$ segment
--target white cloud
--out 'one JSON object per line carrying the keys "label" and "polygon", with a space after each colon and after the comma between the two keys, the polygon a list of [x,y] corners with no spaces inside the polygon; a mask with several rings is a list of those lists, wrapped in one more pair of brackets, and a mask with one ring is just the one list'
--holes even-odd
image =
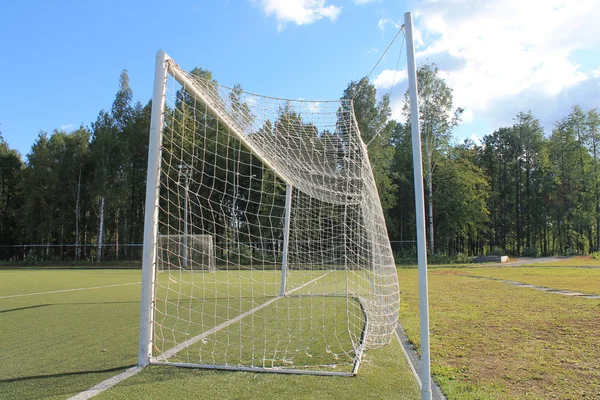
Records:
{"label": "white cloud", "polygon": [[69,124],[68,124],[60,126],[59,130],[61,131],[65,131],[69,130],[75,126],[75,123],[71,123]]}
{"label": "white cloud", "polygon": [[380,73],[373,81],[373,83],[377,89],[388,89],[407,79],[407,73],[406,68],[402,70],[385,70]]}
{"label": "white cloud", "polygon": [[480,137],[476,134],[473,133],[469,138],[470,139],[477,145],[480,146],[482,145],[482,141]]}
{"label": "white cloud", "polygon": [[299,112],[305,116],[308,114],[316,114],[320,113],[325,104],[319,101],[313,101],[307,100],[300,96],[297,103],[291,103],[298,113]]}
{"label": "white cloud", "polygon": [[591,73],[594,78],[600,78],[600,68],[593,70]]}
{"label": "white cloud", "polygon": [[403,113],[404,99],[403,92],[402,95],[394,96],[394,97],[390,99],[391,117],[391,119],[393,119],[397,121],[404,121],[406,116]]}
{"label": "white cloud", "polygon": [[560,94],[577,87],[593,77],[600,77],[600,69],[592,72],[586,72],[573,58],[573,52],[591,50],[600,46],[600,3],[596,0],[549,0],[543,1],[517,0],[439,0],[415,4],[419,36],[417,58],[418,63],[436,62],[440,70],[440,75],[454,91],[454,104],[465,108],[470,114],[463,114],[463,121],[494,115],[510,122],[514,114],[501,117],[496,107],[520,100],[529,105],[539,103],[552,104]]}
{"label": "white cloud", "polygon": [[371,2],[378,1],[376,0],[352,0],[354,3],[359,5],[366,4]]}
{"label": "white cloud", "polygon": [[375,47],[371,48],[371,49],[367,51],[367,54],[377,54],[379,51],[380,50],[376,47]]}
{"label": "white cloud", "polygon": [[258,0],[267,16],[274,16],[278,22],[278,29],[281,30],[285,25],[285,23],[292,22],[298,25],[303,25],[310,24],[325,17],[335,22],[341,12],[341,7],[330,5],[326,6],[326,0]]}
{"label": "white cloud", "polygon": [[402,24],[392,20],[388,18],[381,18],[378,22],[378,28],[382,31],[386,30],[386,26],[390,25],[397,29],[401,29]]}

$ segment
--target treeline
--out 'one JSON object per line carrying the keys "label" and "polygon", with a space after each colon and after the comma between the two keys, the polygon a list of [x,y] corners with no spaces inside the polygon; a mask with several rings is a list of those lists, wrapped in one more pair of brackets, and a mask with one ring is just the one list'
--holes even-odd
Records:
{"label": "treeline", "polygon": [[[0,259],[33,257],[44,258],[99,260],[105,255],[115,258],[135,259],[141,257],[141,248],[121,245],[142,242],[143,230],[146,173],[151,104],[133,103],[127,72],[123,71],[116,97],[109,112],[102,110],[90,127],[82,127],[70,133],[56,130],[51,134],[41,132],[23,162],[19,154],[0,137]],[[103,250],[105,242],[111,245]],[[31,244],[38,247],[22,246]]]}
{"label": "treeline", "polygon": [[[586,254],[600,250],[600,118],[596,109],[586,110],[574,105],[570,114],[557,121],[552,132],[545,132],[532,112],[520,112],[512,126],[500,128],[484,137],[481,144],[468,140],[458,144],[452,132],[459,123],[463,110],[453,104],[452,91],[439,76],[435,65],[424,65],[418,70],[425,189],[428,247],[431,254],[466,255],[497,253],[518,255]],[[40,133],[25,160],[0,136],[0,260],[31,257],[88,260],[117,259],[140,259],[141,247],[129,245],[142,243],[149,125],[151,104],[134,103],[127,72],[122,72],[118,91],[110,111],[101,110],[95,122],[71,132]],[[341,98],[354,99],[355,115],[368,148],[391,240],[410,244],[393,246],[399,257],[414,257],[415,217],[412,155],[408,97],[404,96],[404,121],[392,121],[389,96],[384,94],[378,102],[375,86],[364,78],[348,85]],[[33,252],[29,244],[40,245]]]}

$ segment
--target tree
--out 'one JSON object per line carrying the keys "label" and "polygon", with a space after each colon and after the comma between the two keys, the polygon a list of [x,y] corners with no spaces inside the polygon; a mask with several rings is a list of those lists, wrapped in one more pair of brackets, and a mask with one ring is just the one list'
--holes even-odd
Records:
{"label": "tree", "polygon": [[486,231],[488,216],[487,200],[489,196],[489,184],[483,170],[474,164],[469,158],[469,153],[473,148],[473,144],[466,144],[452,149],[449,157],[440,160],[434,182],[436,189],[435,195],[436,209],[436,233],[437,243],[442,245],[448,254],[459,253],[477,254],[483,251],[482,238]]}
{"label": "tree", "polygon": [[[8,245],[14,245],[19,243],[22,239],[22,234],[19,221],[19,210],[22,203],[22,177],[23,164],[20,154],[15,150],[10,148],[0,132],[0,243]],[[9,258],[13,256],[12,250],[3,247],[0,251],[0,258]]]}
{"label": "tree", "polygon": [[379,195],[386,218],[389,224],[391,218],[390,211],[396,204],[398,188],[394,181],[394,174],[392,168],[395,151],[392,136],[397,123],[390,119],[391,113],[389,94],[384,95],[377,103],[375,86],[365,77],[358,81],[349,83],[341,99],[344,104],[351,104],[347,101],[352,101],[354,115],[358,124],[363,141],[368,145],[368,153]]}
{"label": "tree", "polygon": [[[417,73],[417,88],[419,96],[419,116],[423,146],[425,170],[425,185],[427,197],[427,210],[429,241],[429,251],[433,254],[435,249],[434,244],[434,212],[433,175],[439,160],[448,153],[451,142],[453,128],[457,126],[463,111],[462,108],[453,108],[452,90],[438,74],[438,69],[435,64],[419,66]],[[406,117],[406,124],[410,126],[410,110],[409,95],[407,90],[403,109]]]}
{"label": "tree", "polygon": [[600,138],[600,116],[597,111],[597,109],[592,109],[588,111],[586,120],[587,130],[587,146],[589,151],[593,158],[593,173],[592,177],[594,189],[595,214],[596,230],[596,234],[595,251],[600,251],[600,170],[599,166]]}

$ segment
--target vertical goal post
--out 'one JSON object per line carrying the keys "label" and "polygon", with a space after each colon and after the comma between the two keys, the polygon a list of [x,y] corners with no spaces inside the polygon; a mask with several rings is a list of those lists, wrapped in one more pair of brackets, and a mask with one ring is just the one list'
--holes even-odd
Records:
{"label": "vertical goal post", "polygon": [[297,101],[257,95],[219,84],[201,70],[185,72],[162,51],[157,54],[151,122],[146,199],[138,365],[163,364],[214,369],[355,376],[364,351],[386,345],[392,339],[397,322],[400,301],[396,270],[381,206],[367,152],[356,121],[351,101]]}

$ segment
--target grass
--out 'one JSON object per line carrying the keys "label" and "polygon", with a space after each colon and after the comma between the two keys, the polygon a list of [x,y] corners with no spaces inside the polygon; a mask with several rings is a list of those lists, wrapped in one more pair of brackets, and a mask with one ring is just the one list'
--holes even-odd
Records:
{"label": "grass", "polygon": [[600,260],[595,259],[591,256],[577,256],[575,257],[568,257],[557,261],[549,262],[543,262],[539,263],[531,264],[531,266],[540,267],[573,267],[596,266],[600,266]]}
{"label": "grass", "polygon": [[[532,267],[503,267],[433,268],[429,274],[432,370],[448,399],[600,399],[600,300],[576,298],[511,286],[502,282],[471,278],[465,275],[486,276],[584,292],[598,293],[600,278],[597,269],[536,266]],[[136,362],[140,272],[129,270],[26,270],[0,270],[0,350],[4,356],[0,368],[0,398],[5,399],[65,399],[119,373]],[[357,378],[294,376],[237,372],[224,372],[152,366],[100,395],[99,399],[193,398],[198,399],[327,399],[341,397],[352,399],[418,399],[419,391],[395,340],[390,346],[366,352]],[[398,269],[402,292],[401,321],[410,339],[418,345],[418,286],[416,269]],[[239,274],[238,292],[248,291],[253,282]],[[254,276],[255,280],[276,283],[277,278],[266,276]],[[333,274],[323,279],[323,287],[339,280]],[[5,297],[58,290],[70,291],[28,296]],[[267,285],[264,294],[272,296],[277,290]],[[296,284],[307,281],[308,277],[297,276]],[[116,286],[85,290],[71,290],[112,285]],[[247,308],[239,306],[237,313]]]}
{"label": "grass", "polygon": [[[122,270],[26,270],[0,270],[0,348],[3,358],[0,368],[0,399],[65,399],[119,373],[136,363],[139,309],[140,271]],[[287,399],[327,399],[338,396],[357,399],[370,398],[386,399],[390,398],[419,399],[419,390],[396,340],[391,345],[378,350],[368,351],[363,359],[358,377],[352,378],[301,376],[209,371],[153,366],[102,394],[99,398],[149,399],[154,398]],[[101,286],[97,289],[73,290]]]}
{"label": "grass", "polygon": [[112,389],[100,395],[98,399],[128,399],[168,398],[210,400],[217,398],[247,400],[259,398],[263,400],[298,399],[330,400],[334,398],[357,399],[419,399],[420,395],[413,378],[407,370],[399,344],[396,340],[387,347],[367,352],[364,358],[359,375],[354,378],[264,374],[241,372],[224,372],[152,366]]}
{"label": "grass", "polygon": [[[0,350],[4,356],[0,366],[0,391],[2,399],[64,399],[116,374],[122,369],[136,363],[137,331],[136,325],[139,317],[139,284],[82,291],[74,291],[19,297],[0,298]],[[0,271],[0,296],[7,296],[97,286],[131,283],[139,281],[139,272],[126,271],[18,271]]]}
{"label": "grass", "polygon": [[[495,276],[496,271],[504,279],[519,280],[526,269],[480,267],[465,269],[432,269],[429,276],[432,373],[449,399],[600,399],[600,318],[600,300],[575,298],[511,286],[501,282],[469,278],[463,274]],[[418,286],[416,270],[400,269],[399,274],[402,292],[401,321],[410,339],[418,345]],[[551,280],[567,275],[584,283],[589,280],[588,270],[555,269]],[[529,276],[529,283],[542,285],[544,275]],[[600,287],[596,274],[595,285]]]}
{"label": "grass", "polygon": [[596,269],[572,268],[563,267],[559,268],[555,267],[536,267],[535,268],[529,267],[511,267],[513,268],[499,267],[481,268],[474,271],[468,270],[460,272],[466,275],[469,275],[510,280],[542,286],[550,288],[580,292],[588,294],[600,294],[600,268]]}

